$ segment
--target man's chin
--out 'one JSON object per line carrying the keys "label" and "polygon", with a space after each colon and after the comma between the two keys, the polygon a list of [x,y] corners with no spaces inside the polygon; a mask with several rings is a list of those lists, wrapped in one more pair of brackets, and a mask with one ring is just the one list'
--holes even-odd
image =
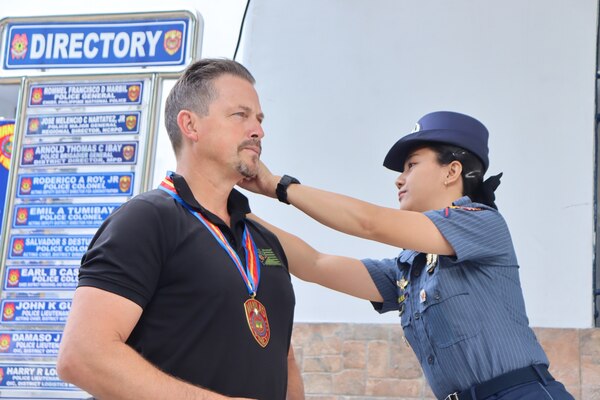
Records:
{"label": "man's chin", "polygon": [[248,165],[244,164],[240,164],[237,169],[240,174],[246,179],[251,179],[256,177],[258,173],[258,166],[249,167]]}

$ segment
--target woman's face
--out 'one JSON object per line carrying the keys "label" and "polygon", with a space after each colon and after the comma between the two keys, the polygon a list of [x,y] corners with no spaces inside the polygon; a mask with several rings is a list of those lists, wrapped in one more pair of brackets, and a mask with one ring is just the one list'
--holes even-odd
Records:
{"label": "woman's face", "polygon": [[439,164],[437,157],[437,153],[426,147],[422,147],[411,152],[405,162],[404,167],[404,171],[397,179],[395,183],[399,190],[398,195],[401,210],[422,212],[443,207],[446,205],[439,202],[444,196],[446,188],[444,183],[448,175],[448,166]]}

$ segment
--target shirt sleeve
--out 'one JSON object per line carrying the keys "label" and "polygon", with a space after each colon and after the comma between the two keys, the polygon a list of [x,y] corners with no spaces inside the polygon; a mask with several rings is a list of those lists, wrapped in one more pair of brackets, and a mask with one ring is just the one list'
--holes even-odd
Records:
{"label": "shirt sleeve", "polygon": [[441,210],[434,210],[424,213],[436,226],[453,248],[456,254],[454,262],[462,262],[466,261],[477,262],[489,265],[511,265],[516,264],[516,258],[509,230],[503,218],[496,210],[489,208],[463,207],[448,207]]}
{"label": "shirt sleeve", "polygon": [[155,205],[143,200],[133,199],[120,207],[108,218],[97,232],[82,260],[79,275],[79,286],[91,286],[117,294],[134,302],[144,308],[150,300],[155,290],[160,276],[163,256],[163,249],[168,241],[166,235],[167,227],[162,226],[160,214]]}
{"label": "shirt sleeve", "polygon": [[397,285],[398,273],[397,259],[384,259],[380,260],[366,259],[362,260],[377,288],[384,300],[384,303],[375,302],[371,302],[375,310],[380,313],[384,313],[389,311],[398,310],[398,289]]}

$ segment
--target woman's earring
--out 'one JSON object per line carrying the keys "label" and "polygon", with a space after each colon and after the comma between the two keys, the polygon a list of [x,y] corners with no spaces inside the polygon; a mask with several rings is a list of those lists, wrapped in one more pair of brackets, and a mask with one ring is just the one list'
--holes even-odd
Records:
{"label": "woman's earring", "polygon": [[444,183],[444,184],[447,188],[448,183],[446,180]]}

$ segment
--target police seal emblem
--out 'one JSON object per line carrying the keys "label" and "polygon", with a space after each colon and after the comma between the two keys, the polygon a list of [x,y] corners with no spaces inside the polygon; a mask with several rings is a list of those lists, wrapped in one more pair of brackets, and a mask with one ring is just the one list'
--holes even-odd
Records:
{"label": "police seal emblem", "polygon": [[164,35],[164,48],[167,53],[172,56],[181,48],[182,40],[182,32],[178,30],[169,30]]}
{"label": "police seal emblem", "polygon": [[5,169],[9,170],[10,161],[12,153],[12,145],[14,129],[14,123],[10,123],[8,124],[0,125],[0,165],[4,167]]}

